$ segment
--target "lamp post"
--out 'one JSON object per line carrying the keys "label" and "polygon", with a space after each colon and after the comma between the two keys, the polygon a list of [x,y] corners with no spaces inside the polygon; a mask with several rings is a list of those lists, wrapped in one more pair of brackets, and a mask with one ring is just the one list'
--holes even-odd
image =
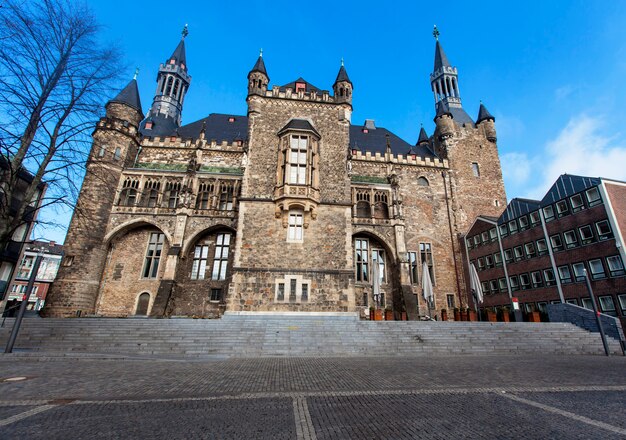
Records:
{"label": "lamp post", "polygon": [[593,293],[588,274],[586,269],[583,270],[585,277],[587,289],[589,293],[591,300],[594,313],[596,317],[597,324],[601,337],[603,344],[606,356],[610,356],[610,353],[605,333],[602,325],[600,313],[599,313]]}
{"label": "lamp post", "polygon": [[5,349],[5,353],[11,353],[17,337],[23,317],[27,307],[29,297],[30,297],[43,256],[44,249],[42,248],[37,249],[37,254],[28,282],[25,294],[24,295],[16,318],[8,341]]}

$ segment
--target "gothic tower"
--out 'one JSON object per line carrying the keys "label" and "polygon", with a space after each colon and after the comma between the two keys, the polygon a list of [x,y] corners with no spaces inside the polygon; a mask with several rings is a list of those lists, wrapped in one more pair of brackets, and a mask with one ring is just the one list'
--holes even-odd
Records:
{"label": "gothic tower", "polygon": [[251,70],[248,75],[248,94],[257,94],[264,95],[267,90],[269,82],[269,76],[268,76],[263,58],[263,52],[261,48],[260,54],[255,64]]}
{"label": "gothic tower", "polygon": [[185,39],[188,34],[187,24],[185,25],[180,42],[165,63],[160,65],[157,76],[157,86],[153,102],[146,119],[142,124],[141,129],[142,133],[147,136],[156,136],[172,132],[181,126],[183,103],[191,81],[191,77],[188,73],[186,60]]}
{"label": "gothic tower", "polygon": [[352,104],[352,91],[353,87],[352,83],[349,78],[342,58],[341,62],[341,66],[336,79],[333,85],[333,90],[336,102],[343,103]]}
{"label": "gothic tower", "polygon": [[110,215],[114,206],[117,186],[124,167],[130,166],[136,157],[139,145],[139,123],[144,118],[135,75],[128,85],[114,98],[105,105],[106,115],[98,122],[93,135],[93,143],[86,167],[86,173],[76,207],[69,228],[65,243],[65,256],[54,284],[49,292],[43,313],[47,316],[77,316],[94,313],[102,271],[105,263],[107,250],[104,240]]}

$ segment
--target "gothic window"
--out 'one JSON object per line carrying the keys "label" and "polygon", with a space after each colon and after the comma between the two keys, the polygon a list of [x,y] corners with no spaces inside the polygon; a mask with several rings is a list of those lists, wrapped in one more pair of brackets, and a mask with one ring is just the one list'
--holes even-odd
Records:
{"label": "gothic window", "polygon": [[195,245],[194,256],[192,266],[191,279],[196,280],[201,280],[205,278],[205,275],[207,263],[209,246],[207,245]]}
{"label": "gothic window", "polygon": [[164,234],[156,232],[155,233],[151,233],[145,258],[142,276],[145,278],[156,278],[157,276],[159,263],[162,251],[164,240]]}
{"label": "gothic window", "polygon": [[174,83],[172,96],[176,98],[177,96],[180,84],[180,82],[177,78]]}
{"label": "gothic window", "polygon": [[306,178],[307,174],[308,137],[304,136],[292,135],[290,138],[290,145],[287,164],[286,183],[291,184],[305,185],[307,182]]}
{"label": "gothic window", "polygon": [[160,187],[160,182],[155,180],[149,180],[144,184],[143,197],[143,205],[147,207],[154,207],[157,205],[158,197],[158,191]]}
{"label": "gothic window", "polygon": [[216,244],[213,262],[212,279],[215,280],[224,280],[226,276],[231,236],[231,233],[218,233],[216,240]]}
{"label": "gothic window", "polygon": [[166,187],[166,196],[164,199],[164,203],[166,203],[166,207],[171,208],[177,208],[180,196],[181,184],[180,182],[167,182]]}
{"label": "gothic window", "polygon": [[289,210],[288,227],[288,234],[287,241],[292,242],[303,242],[303,211],[299,210]]}
{"label": "gothic window", "polygon": [[432,252],[432,248],[430,243],[420,243],[420,255],[421,265],[423,266],[424,262],[426,262],[431,280],[434,285],[435,283],[434,272],[433,268],[434,268]]}
{"label": "gothic window", "polygon": [[371,217],[370,198],[370,192],[367,190],[362,190],[360,191],[356,191],[356,217],[367,218]]}
{"label": "gothic window", "polygon": [[233,204],[234,190],[233,183],[227,182],[222,182],[220,185],[220,193],[219,210],[233,210]]}
{"label": "gothic window", "polygon": [[377,191],[374,195],[374,217],[381,219],[389,219],[388,201],[387,192]]}
{"label": "gothic window", "polygon": [[167,80],[166,90],[165,94],[169,96],[171,93],[172,88],[173,84],[173,77],[169,76]]}
{"label": "gothic window", "polygon": [[200,184],[199,189],[198,195],[196,201],[196,209],[209,209],[211,206],[211,197],[214,190],[214,184],[211,182],[205,182]]}
{"label": "gothic window", "polygon": [[137,201],[137,190],[139,186],[139,181],[136,179],[126,178],[123,184],[122,190],[120,194],[120,198],[117,204],[124,206],[134,206]]}
{"label": "gothic window", "polygon": [[417,182],[419,186],[423,186],[428,187],[429,185],[429,181],[424,177],[419,177],[417,181]]}
{"label": "gothic window", "polygon": [[355,239],[355,252],[356,274],[356,282],[369,282],[369,244],[367,240],[363,239]]}

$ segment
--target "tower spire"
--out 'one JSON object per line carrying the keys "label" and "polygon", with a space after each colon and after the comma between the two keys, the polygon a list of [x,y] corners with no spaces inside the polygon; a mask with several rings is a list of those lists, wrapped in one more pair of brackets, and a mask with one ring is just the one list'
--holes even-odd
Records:
{"label": "tower spire", "polygon": [[144,133],[152,136],[165,135],[172,133],[181,126],[183,102],[191,81],[191,77],[188,73],[186,60],[185,39],[188,34],[188,25],[185,25],[181,33],[181,38],[172,55],[159,68],[157,78],[157,87],[152,105],[146,120],[142,122],[141,128]]}
{"label": "tower spire", "polygon": [[461,101],[458,83],[458,75],[456,67],[452,66],[447,57],[439,40],[440,33],[436,25],[434,26],[433,35],[436,40],[435,48],[434,67],[433,72],[430,77],[432,88],[434,94],[435,104],[441,101],[450,107],[461,107]]}

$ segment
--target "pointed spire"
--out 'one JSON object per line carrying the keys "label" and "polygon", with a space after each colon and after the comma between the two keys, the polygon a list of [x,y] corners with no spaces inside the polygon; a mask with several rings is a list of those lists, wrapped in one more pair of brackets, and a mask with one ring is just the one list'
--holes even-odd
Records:
{"label": "pointed spire", "polygon": [[120,91],[117,96],[110,100],[109,103],[118,103],[126,105],[131,107],[139,111],[143,116],[143,112],[141,104],[139,92],[135,73],[135,77],[130,81],[125,88]]}
{"label": "pointed spire", "polygon": [[267,73],[263,57],[263,50],[261,47],[259,56],[255,64],[249,74],[255,72],[259,72],[265,75],[268,79],[269,81],[269,76]]}
{"label": "pointed spire", "polygon": [[476,122],[476,124],[478,124],[483,121],[486,120],[490,120],[495,122],[495,117],[492,116],[481,101],[480,104],[478,115]]}
{"label": "pointed spire", "polygon": [[452,67],[444,51],[442,46],[437,39],[436,44],[435,53],[434,72],[445,66],[446,67]]}
{"label": "pointed spire", "polygon": [[422,124],[420,131],[418,139],[417,144],[418,145],[429,142],[429,137],[426,132]]}
{"label": "pointed spire", "polygon": [[341,60],[341,65],[338,74],[334,83],[334,85],[338,83],[339,82],[347,82],[351,84],[352,86],[352,82],[350,80],[344,65],[344,61],[342,57]]}

